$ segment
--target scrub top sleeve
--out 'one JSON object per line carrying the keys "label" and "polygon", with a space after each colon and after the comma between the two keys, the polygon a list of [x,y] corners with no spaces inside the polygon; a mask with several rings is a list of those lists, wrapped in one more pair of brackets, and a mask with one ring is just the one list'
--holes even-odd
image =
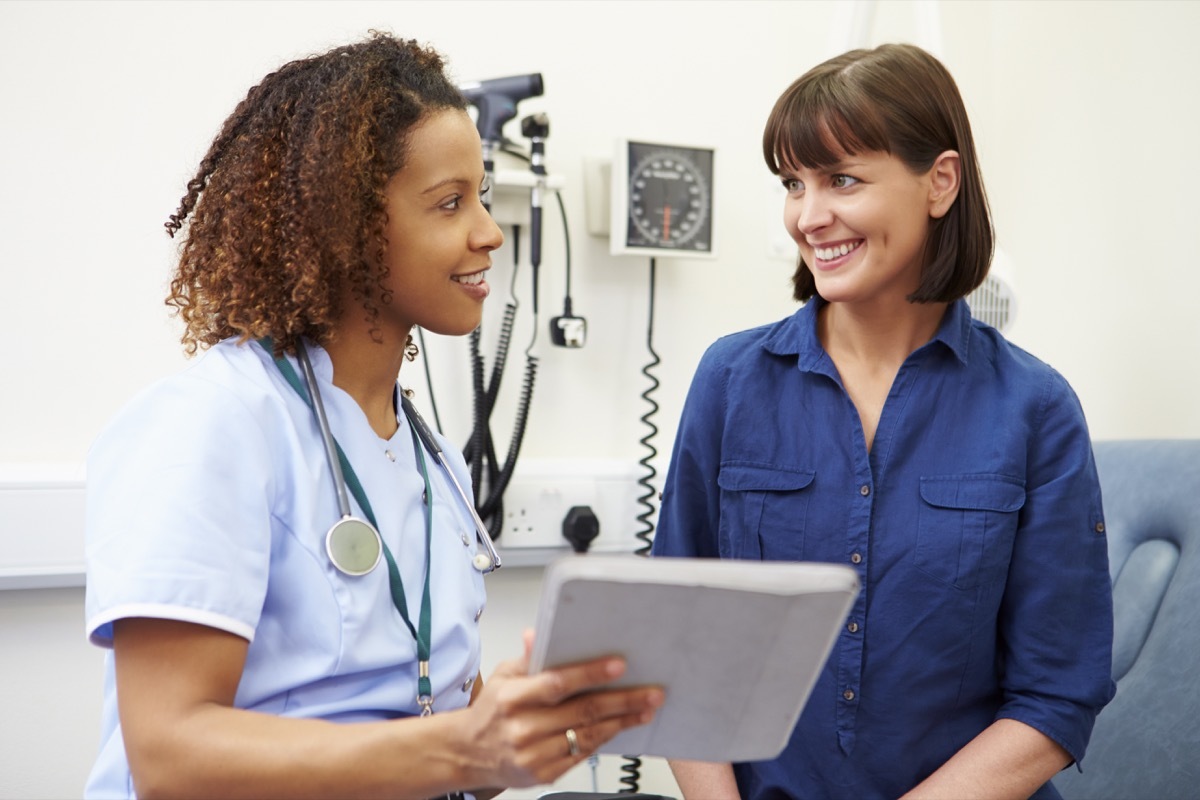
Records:
{"label": "scrub top sleeve", "polygon": [[684,557],[719,557],[719,489],[717,483],[721,454],[721,445],[725,424],[725,392],[729,370],[725,363],[725,339],[708,348],[696,370],[683,408],[664,485],[652,551],[655,556]]}
{"label": "scrub top sleeve", "polygon": [[997,716],[1023,721],[1058,742],[1077,762],[1082,759],[1097,714],[1116,692],[1110,675],[1113,621],[1111,588],[1099,485],[1088,431],[1079,401],[1064,379],[1052,373],[1042,405],[1042,420],[1030,440],[1026,493],[1000,617],[1005,701]]}
{"label": "scrub top sleeve", "polygon": [[113,620],[129,617],[150,617],[180,620],[215,627],[252,640],[265,597],[272,536],[272,461],[266,435],[245,400],[220,383],[192,377],[186,371],[152,388],[133,400],[100,436],[89,453],[87,476],[86,547],[87,561],[86,615],[89,638],[99,646],[111,646]]}

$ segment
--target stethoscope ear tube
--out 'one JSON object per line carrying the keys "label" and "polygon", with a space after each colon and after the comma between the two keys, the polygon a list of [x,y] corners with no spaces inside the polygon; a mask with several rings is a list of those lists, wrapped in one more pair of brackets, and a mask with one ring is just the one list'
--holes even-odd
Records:
{"label": "stethoscope ear tube", "polygon": [[304,344],[297,338],[296,343],[297,356],[303,370],[305,384],[308,388],[311,404],[316,414],[329,465],[336,488],[339,510],[344,519],[352,516],[346,485],[326,414],[320,394],[316,389],[316,378]]}
{"label": "stethoscope ear tube", "polygon": [[477,554],[473,560],[474,567],[485,574],[497,570],[503,565],[493,540],[478,513],[472,501],[459,482],[432,433],[410,399],[401,391],[399,393],[402,410],[413,426],[426,449],[435,457],[452,483],[457,493],[468,510],[476,527],[478,540],[482,543],[487,552]]}

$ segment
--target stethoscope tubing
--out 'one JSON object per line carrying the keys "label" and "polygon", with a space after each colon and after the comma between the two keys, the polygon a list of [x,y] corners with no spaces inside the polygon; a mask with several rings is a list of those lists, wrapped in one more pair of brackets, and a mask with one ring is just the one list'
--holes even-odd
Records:
{"label": "stethoscope tubing", "polygon": [[[482,573],[486,574],[501,568],[502,562],[493,540],[472,501],[460,483],[432,432],[407,396],[397,387],[402,410],[423,445],[441,466],[470,515],[476,528],[477,537],[486,550],[486,555],[477,554],[473,560],[473,566]],[[377,538],[380,534],[373,525],[356,517],[352,514],[345,480],[328,419],[310,360],[303,342],[297,339],[296,352],[317,420],[330,469],[335,485],[341,519],[334,527],[346,521],[360,522],[373,530]],[[334,559],[335,564],[342,572],[346,570]],[[362,574],[354,571],[346,574]]]}
{"label": "stethoscope tubing", "polygon": [[426,449],[431,453],[442,467],[471,516],[477,532],[477,537],[487,551],[487,556],[490,561],[490,568],[480,570],[486,573],[499,569],[502,565],[501,559],[493,540],[475,506],[458,480],[432,432],[407,396],[401,390],[400,399],[403,412],[413,426]]}
{"label": "stethoscope tubing", "polygon": [[339,510],[343,519],[352,516],[346,484],[332,436],[331,430],[321,396],[318,390],[315,374],[303,342],[296,340],[296,350],[302,369],[305,382],[311,398],[326,452],[328,462],[336,488]]}

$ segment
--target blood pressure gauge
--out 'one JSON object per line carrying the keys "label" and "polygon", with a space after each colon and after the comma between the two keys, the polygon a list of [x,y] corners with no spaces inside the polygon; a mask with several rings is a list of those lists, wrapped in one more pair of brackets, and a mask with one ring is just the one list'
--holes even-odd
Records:
{"label": "blood pressure gauge", "polygon": [[703,148],[622,140],[618,144],[612,171],[610,250],[613,255],[628,255],[714,257],[713,238],[713,184],[714,150]]}

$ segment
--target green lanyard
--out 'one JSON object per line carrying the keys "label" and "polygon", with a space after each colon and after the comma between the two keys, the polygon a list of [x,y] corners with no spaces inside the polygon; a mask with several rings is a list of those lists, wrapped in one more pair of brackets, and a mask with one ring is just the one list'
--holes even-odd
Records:
{"label": "green lanyard", "polygon": [[[425,485],[423,500],[425,520],[425,576],[418,627],[414,627],[408,614],[406,597],[400,572],[386,541],[380,536],[383,552],[388,566],[389,584],[393,602],[403,621],[416,641],[419,661],[417,702],[422,708],[421,716],[432,715],[432,688],[429,673],[431,628],[430,567],[432,528],[432,508],[433,494],[426,463],[414,426],[409,424],[416,459]],[[346,485],[377,532],[379,528],[363,487],[340,445],[333,440]],[[286,358],[274,357],[273,341],[267,336],[257,341],[273,358],[285,378],[312,410],[313,402],[298,374]]]}

